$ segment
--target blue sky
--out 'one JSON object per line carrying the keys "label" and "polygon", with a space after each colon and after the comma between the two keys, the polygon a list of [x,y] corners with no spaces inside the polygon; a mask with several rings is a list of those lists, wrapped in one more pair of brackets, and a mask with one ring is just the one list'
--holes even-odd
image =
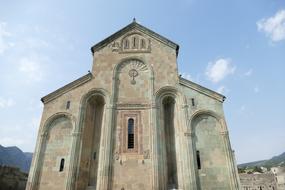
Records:
{"label": "blue sky", "polygon": [[0,144],[7,146],[15,145],[26,151],[34,151],[38,126],[42,110],[41,97],[72,81],[85,74],[91,69],[92,61],[90,47],[130,23],[133,17],[141,24],[172,40],[180,45],[180,51],[178,59],[179,72],[185,77],[204,86],[224,94],[227,98],[224,104],[225,113],[230,134],[232,146],[236,153],[238,163],[270,158],[285,151],[285,14],[285,0],[243,0],[235,1],[219,0],[215,1],[197,0],[170,0],[144,1],[130,0],[78,1],[56,0],[42,1],[31,0],[23,1],[12,0],[0,2]]}

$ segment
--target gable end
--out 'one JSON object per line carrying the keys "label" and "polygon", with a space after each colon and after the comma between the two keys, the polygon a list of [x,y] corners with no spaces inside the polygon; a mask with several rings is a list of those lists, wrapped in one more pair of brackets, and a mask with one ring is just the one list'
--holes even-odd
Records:
{"label": "gable end", "polygon": [[179,83],[182,85],[190,88],[205,95],[215,99],[221,102],[225,102],[223,101],[227,98],[225,96],[214,91],[200,85],[188,80],[184,78],[180,77],[179,79]]}
{"label": "gable end", "polygon": [[178,56],[179,49],[179,45],[173,42],[151,30],[141,25],[136,22],[132,22],[132,23],[123,28],[117,32],[113,34],[107,38],[98,43],[91,47],[91,51],[93,55],[94,53],[94,52],[99,50],[106,46],[119,37],[133,29],[135,29],[145,34],[150,36],[168,46],[176,50],[176,56]]}

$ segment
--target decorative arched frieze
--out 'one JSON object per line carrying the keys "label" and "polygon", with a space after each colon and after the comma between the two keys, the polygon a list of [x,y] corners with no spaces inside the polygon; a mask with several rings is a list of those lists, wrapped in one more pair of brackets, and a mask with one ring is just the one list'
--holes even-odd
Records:
{"label": "decorative arched frieze", "polygon": [[154,74],[152,66],[148,63],[142,58],[137,56],[131,56],[133,57],[128,57],[121,60],[115,65],[113,72],[113,82],[112,91],[113,92],[111,99],[114,106],[122,106],[128,102],[132,102],[132,104],[138,103],[143,106],[147,104],[148,108],[153,101],[154,81]]}
{"label": "decorative arched frieze", "polygon": [[122,37],[122,38],[120,42],[120,53],[138,52],[141,53],[147,53],[151,52],[151,40],[142,34],[138,32],[131,32]]}
{"label": "decorative arched frieze", "polygon": [[113,72],[113,79],[117,79],[118,75],[118,74],[123,67],[124,67],[132,61],[134,61],[134,62],[130,64],[133,64],[132,67],[137,68],[142,71],[144,71],[149,70],[151,74],[151,79],[153,79],[154,75],[153,69],[151,65],[144,60],[143,58],[136,56],[129,56],[131,57],[124,58],[117,64],[115,66]]}

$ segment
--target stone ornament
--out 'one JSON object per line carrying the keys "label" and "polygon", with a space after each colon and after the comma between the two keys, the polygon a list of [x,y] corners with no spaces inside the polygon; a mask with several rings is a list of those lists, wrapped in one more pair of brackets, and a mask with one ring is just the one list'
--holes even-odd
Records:
{"label": "stone ornament", "polygon": [[135,77],[137,77],[139,75],[137,70],[135,69],[131,69],[129,72],[129,76],[132,78],[131,83],[132,85],[136,84]]}
{"label": "stone ornament", "polygon": [[145,150],[143,154],[144,158],[145,159],[149,159],[150,157],[150,150]]}
{"label": "stone ornament", "polygon": [[115,160],[119,160],[119,154],[117,150],[114,155]]}

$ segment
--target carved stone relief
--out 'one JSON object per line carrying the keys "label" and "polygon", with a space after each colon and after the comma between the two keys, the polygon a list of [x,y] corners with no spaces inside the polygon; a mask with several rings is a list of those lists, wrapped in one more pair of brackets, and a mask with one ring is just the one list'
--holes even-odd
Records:
{"label": "carved stone relief", "polygon": [[110,44],[109,47],[110,48],[111,48],[113,52],[126,53],[150,53],[151,51],[151,39],[147,38],[143,35],[141,33],[135,32],[133,33],[127,34],[126,36],[122,38],[120,42],[119,41],[115,41]]}

